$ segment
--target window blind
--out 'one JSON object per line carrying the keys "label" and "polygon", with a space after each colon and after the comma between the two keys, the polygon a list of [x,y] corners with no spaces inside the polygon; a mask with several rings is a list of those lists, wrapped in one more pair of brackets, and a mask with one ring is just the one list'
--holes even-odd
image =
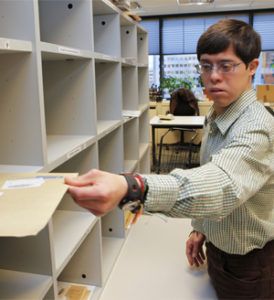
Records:
{"label": "window blind", "polygon": [[274,50],[274,36],[273,32],[274,24],[274,14],[272,13],[258,13],[254,14],[253,22],[253,26],[256,31],[261,35],[262,45],[262,50],[266,51],[267,50]]}
{"label": "window blind", "polygon": [[191,54],[196,53],[196,47],[198,40],[201,35],[207,28],[221,19],[226,18],[232,18],[241,20],[247,22],[250,20],[247,14],[230,14],[228,15],[209,16],[197,17],[189,17],[167,18],[163,20],[163,30],[162,34],[163,40],[163,54]]}
{"label": "window blind", "polygon": [[159,42],[160,38],[159,29],[159,21],[158,19],[156,20],[144,20],[141,22],[141,26],[145,28],[148,33],[149,52],[150,55],[158,55],[160,52]]}

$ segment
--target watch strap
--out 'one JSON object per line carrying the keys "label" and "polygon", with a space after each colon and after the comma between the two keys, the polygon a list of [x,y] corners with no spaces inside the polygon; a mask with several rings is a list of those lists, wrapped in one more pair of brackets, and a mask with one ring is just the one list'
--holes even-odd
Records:
{"label": "watch strap", "polygon": [[119,206],[121,209],[125,210],[129,210],[133,212],[137,212],[141,207],[141,206],[144,202],[145,189],[145,185],[143,180],[141,176],[138,174],[123,173],[120,175],[124,176],[127,182],[128,186],[128,190],[126,196],[120,201]]}

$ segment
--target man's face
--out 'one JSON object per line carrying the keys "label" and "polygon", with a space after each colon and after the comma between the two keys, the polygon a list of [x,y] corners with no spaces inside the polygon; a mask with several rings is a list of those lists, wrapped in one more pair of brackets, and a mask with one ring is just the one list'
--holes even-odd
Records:
{"label": "man's face", "polygon": [[[202,54],[200,58],[200,63],[202,66],[203,72],[201,75],[208,97],[213,100],[216,113],[221,113],[245,91],[251,88],[252,76],[256,71],[258,64],[258,59],[254,59],[247,67],[240,58],[235,55],[233,47],[231,45],[228,49],[217,54]],[[213,70],[209,70],[213,67]]]}

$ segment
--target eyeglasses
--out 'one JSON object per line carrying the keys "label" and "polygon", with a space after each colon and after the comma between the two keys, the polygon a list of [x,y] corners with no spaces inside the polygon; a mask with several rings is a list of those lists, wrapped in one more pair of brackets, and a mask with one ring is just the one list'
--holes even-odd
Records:
{"label": "eyeglasses", "polygon": [[213,72],[213,71],[215,68],[217,72],[223,74],[229,74],[234,72],[236,67],[243,63],[242,62],[238,63],[226,62],[221,62],[217,64],[202,63],[199,65],[198,66],[198,71],[200,74],[204,74],[207,75]]}

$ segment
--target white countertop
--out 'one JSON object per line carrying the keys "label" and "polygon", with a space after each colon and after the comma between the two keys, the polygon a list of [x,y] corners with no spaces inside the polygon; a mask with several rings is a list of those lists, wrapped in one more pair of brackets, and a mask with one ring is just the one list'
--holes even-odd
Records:
{"label": "white countertop", "polygon": [[197,269],[189,267],[185,254],[185,245],[189,232],[191,231],[190,220],[186,219],[174,219],[168,218],[166,222],[155,216],[142,216],[132,228],[107,284],[101,296],[100,300],[188,300],[211,299],[217,299],[214,291],[210,283],[208,275],[205,267]]}

